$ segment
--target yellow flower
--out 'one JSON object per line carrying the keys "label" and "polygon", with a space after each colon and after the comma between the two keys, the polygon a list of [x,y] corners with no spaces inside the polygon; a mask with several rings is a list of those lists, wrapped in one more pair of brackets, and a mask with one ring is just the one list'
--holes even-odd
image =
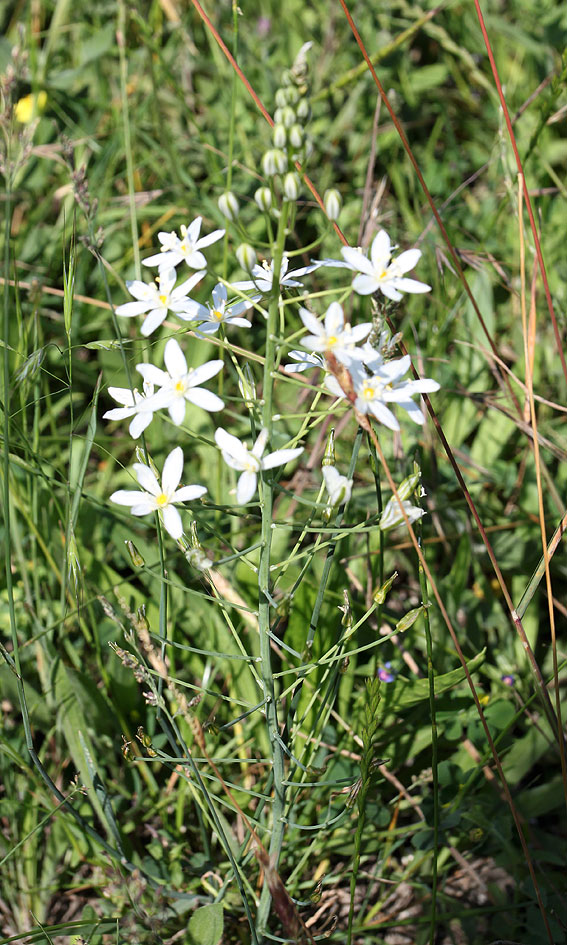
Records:
{"label": "yellow flower", "polygon": [[47,92],[41,91],[36,95],[30,94],[20,99],[16,104],[14,110],[16,120],[22,124],[28,124],[44,110],[47,100]]}

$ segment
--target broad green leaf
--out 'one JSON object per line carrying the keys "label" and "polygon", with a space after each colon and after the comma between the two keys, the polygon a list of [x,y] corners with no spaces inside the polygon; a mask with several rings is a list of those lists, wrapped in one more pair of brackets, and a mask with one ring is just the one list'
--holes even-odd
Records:
{"label": "broad green leaf", "polygon": [[191,938],[194,945],[218,945],[223,934],[223,906],[219,903],[213,903],[197,909],[190,919],[188,927]]}

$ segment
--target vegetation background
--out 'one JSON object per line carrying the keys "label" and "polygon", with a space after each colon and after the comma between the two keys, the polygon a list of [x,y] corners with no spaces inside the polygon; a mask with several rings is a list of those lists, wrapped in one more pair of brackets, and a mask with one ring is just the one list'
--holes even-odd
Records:
{"label": "vegetation background", "polygon": [[[336,185],[345,199],[339,225],[351,245],[367,245],[381,226],[403,247],[421,247],[420,277],[434,289],[389,312],[421,372],[443,383],[434,408],[493,552],[501,581],[433,423],[388,440],[388,459],[399,482],[419,458],[427,496],[422,545],[466,659],[474,660],[474,686],[498,752],[518,823],[500,781],[478,710],[437,606],[430,607],[434,673],[455,683],[436,698],[438,757],[433,781],[424,615],[406,630],[398,622],[422,601],[416,554],[400,529],[380,565],[375,535],[359,531],[341,542],[328,590],[319,655],[333,645],[345,590],[357,621],[365,612],[379,579],[399,572],[381,613],[382,624],[401,633],[375,651],[378,627],[365,623],[350,643],[357,650],[338,686],[309,768],[317,789],[299,796],[299,826],[289,828],[278,871],[313,935],[345,942],[357,809],[344,804],[360,773],[366,676],[386,667],[373,750],[385,763],[368,787],[354,904],[354,941],[373,943],[563,942],[566,937],[565,751],[559,718],[565,714],[565,553],[560,539],[544,550],[566,518],[566,379],[563,353],[567,299],[566,222],[567,6],[551,0],[488,1],[481,6],[526,182],[522,198],[514,152],[474,2],[352,4],[350,11],[446,229],[448,246],[339,2],[242,2],[236,15],[229,2],[206,3],[205,10],[269,112],[281,77],[303,43],[311,41],[313,157],[307,169],[319,194]],[[126,384],[109,304],[126,301],[125,281],[156,244],[156,233],[203,215],[207,231],[223,224],[216,201],[226,188],[231,107],[235,91],[234,189],[253,237],[263,232],[252,197],[270,130],[196,8],[189,0],[83,3],[18,0],[1,6],[4,161],[18,163],[3,196],[3,534],[7,568],[0,598],[4,661],[0,669],[0,945],[13,941],[234,943],[251,939],[225,849],[203,814],[202,795],[177,766],[131,668],[114,653],[143,606],[152,631],[161,623],[164,586],[168,587],[169,676],[202,699],[195,712],[226,778],[249,817],[261,824],[266,775],[264,722],[259,712],[222,732],[251,696],[220,610],[211,611],[208,585],[168,546],[165,578],[151,529],[109,506],[108,498],[132,456],[123,428],[99,421],[112,402],[105,387]],[[207,787],[252,900],[262,887],[262,871],[245,845],[242,821],[211,768],[201,759]],[[304,582],[288,614],[285,641],[299,649],[317,591],[316,578]],[[189,418],[201,439],[190,457],[192,482],[208,482],[212,459],[210,420],[197,412]],[[306,190],[297,215],[297,246],[325,232],[325,217]],[[199,533],[215,559],[229,556],[213,506],[198,512]],[[377,507],[367,451],[354,489],[360,521]],[[252,607],[254,577],[238,558],[223,573],[232,592]],[[356,429],[351,419],[341,431],[340,459],[346,464]],[[525,207],[528,193],[545,263],[545,282]],[[143,354],[130,325],[123,332],[130,365]],[[232,526],[234,548],[254,532],[250,519]],[[319,253],[336,257],[341,243],[328,229]],[[237,417],[239,394],[233,375],[225,392]],[[315,466],[306,467],[305,495],[316,495]],[[305,395],[291,385],[283,397],[287,410]],[[146,564],[136,567],[125,547],[132,538]],[[440,816],[437,856],[432,856],[434,810]],[[201,928],[193,910],[216,902]],[[245,611],[233,618],[242,637],[248,632]],[[164,456],[171,430],[151,447]],[[195,359],[214,354],[195,341]],[[275,915],[271,935],[287,940]],[[17,652],[26,696],[13,669]],[[538,426],[529,406],[532,381]],[[431,900],[437,862],[437,903]]]}

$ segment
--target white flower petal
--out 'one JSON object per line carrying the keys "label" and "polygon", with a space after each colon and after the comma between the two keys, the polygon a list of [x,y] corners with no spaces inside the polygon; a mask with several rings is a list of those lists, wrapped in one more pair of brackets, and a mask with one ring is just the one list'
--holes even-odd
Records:
{"label": "white flower petal", "polygon": [[325,317],[325,331],[327,335],[335,336],[341,334],[344,324],[344,315],[342,307],[338,302],[332,302],[328,308]]}
{"label": "white flower petal", "polygon": [[150,308],[154,301],[153,299],[150,301],[144,301],[128,302],[116,307],[114,312],[118,315],[124,317],[134,317],[145,313]]}
{"label": "white flower petal", "polygon": [[207,492],[207,488],[199,485],[189,485],[183,487],[176,492],[172,500],[176,503],[181,502],[192,501],[199,498]]}
{"label": "white flower petal", "polygon": [[236,498],[238,504],[245,504],[252,499],[256,491],[257,485],[257,474],[250,471],[244,471],[240,477],[237,484]]}
{"label": "white flower petal", "polygon": [[414,248],[403,252],[396,258],[394,264],[393,264],[398,272],[403,273],[410,271],[416,266],[422,254],[420,250]]}
{"label": "white flower petal", "polygon": [[139,491],[118,490],[110,496],[110,501],[125,506],[134,506],[140,501],[144,494]]}
{"label": "white flower petal", "polygon": [[219,359],[215,359],[207,362],[194,369],[191,373],[189,382],[192,387],[202,384],[204,381],[208,380],[219,373],[223,366],[223,361]]}
{"label": "white flower petal", "polygon": [[109,387],[108,390],[109,395],[119,403],[123,404],[125,406],[133,406],[135,402],[132,390],[128,388]]}
{"label": "white flower petal", "polygon": [[215,394],[204,388],[196,388],[186,391],[185,396],[186,400],[196,405],[209,412],[216,412],[224,409],[224,402]]}
{"label": "white flower petal", "polygon": [[133,418],[129,426],[129,435],[136,440],[152,421],[153,417],[153,412],[145,411],[136,414]]}
{"label": "white flower petal", "polygon": [[431,291],[431,286],[416,280],[402,277],[395,280],[395,284],[401,291],[416,294],[423,294]]}
{"label": "white flower petal", "polygon": [[266,470],[278,466],[283,465],[302,454],[304,452],[303,448],[297,448],[293,449],[287,449],[276,451],[268,455],[261,460],[262,469]]}
{"label": "white flower petal", "polygon": [[153,333],[163,322],[167,314],[167,310],[164,306],[149,312],[141,327],[141,334],[145,337],[147,337]]}
{"label": "white flower petal", "polygon": [[152,470],[144,464],[140,463],[136,463],[132,465],[135,472],[139,483],[142,487],[144,489],[154,497],[160,494],[162,490],[156,477]]}
{"label": "white flower petal", "polygon": [[182,448],[178,446],[171,451],[167,457],[164,463],[162,475],[162,491],[167,495],[171,497],[177,488],[181,478],[184,460]]}
{"label": "white flower petal", "polygon": [[249,456],[249,452],[246,447],[239,439],[222,428],[215,429],[215,440],[218,446],[225,452],[233,458],[241,462],[247,463]]}
{"label": "white flower petal", "polygon": [[172,505],[166,505],[161,511],[162,519],[164,527],[169,534],[173,539],[177,540],[182,537],[183,531],[182,521],[178,510]]}
{"label": "white flower petal", "polygon": [[353,280],[352,285],[353,290],[360,295],[371,295],[381,287],[374,275],[362,274],[357,274]]}
{"label": "white flower petal", "polygon": [[169,373],[172,378],[183,376],[187,373],[187,365],[185,357],[179,344],[175,338],[170,338],[166,344],[164,351],[164,362]]}
{"label": "white flower petal", "polygon": [[386,269],[391,257],[391,243],[390,238],[386,231],[382,229],[378,233],[374,239],[371,248],[371,259],[374,269],[379,273]]}
{"label": "white flower petal", "polygon": [[186,410],[186,403],[184,398],[175,396],[175,398],[168,403],[168,412],[174,424],[178,426],[182,424],[185,418]]}

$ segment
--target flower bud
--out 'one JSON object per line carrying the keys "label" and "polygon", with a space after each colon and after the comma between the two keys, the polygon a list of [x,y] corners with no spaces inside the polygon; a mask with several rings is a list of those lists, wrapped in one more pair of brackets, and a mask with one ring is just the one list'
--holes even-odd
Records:
{"label": "flower bud", "polygon": [[279,149],[272,149],[265,152],[265,153],[262,159],[262,168],[265,175],[269,177],[284,173],[287,168],[287,159],[285,153]]}
{"label": "flower bud", "polygon": [[309,120],[311,112],[309,101],[307,98],[301,98],[297,104],[296,109],[296,114],[298,119],[305,123]]}
{"label": "flower bud", "polygon": [[331,428],[328,436],[324,454],[322,461],[322,466],[336,466],[335,440],[335,432],[334,428]]}
{"label": "flower bud", "polygon": [[256,254],[253,248],[248,243],[242,243],[236,250],[236,257],[241,267],[245,270],[249,272],[252,270],[256,263]]}
{"label": "flower bud", "polygon": [[254,199],[259,208],[264,212],[268,212],[272,205],[272,195],[269,187],[262,187],[257,189],[254,195]]}
{"label": "flower bud", "polygon": [[226,218],[232,221],[236,220],[239,210],[238,200],[232,192],[228,191],[219,196],[218,205],[221,212]]}
{"label": "flower bud", "polygon": [[278,88],[275,94],[275,101],[277,108],[282,109],[287,103],[287,90],[282,88]]}
{"label": "flower bud", "polygon": [[140,567],[144,565],[145,561],[139,551],[131,540],[126,540],[125,543],[127,549],[132,563],[135,567]]}
{"label": "flower bud", "polygon": [[283,187],[286,198],[291,201],[296,201],[299,194],[301,182],[298,174],[294,171],[286,173],[283,182]]}
{"label": "flower bud", "polygon": [[273,128],[272,134],[272,138],[275,148],[281,149],[285,148],[287,137],[286,129],[283,124],[275,124]]}
{"label": "flower bud", "polygon": [[254,406],[257,398],[255,381],[249,363],[245,362],[242,372],[242,374],[239,378],[238,387],[247,409],[251,410]]}
{"label": "flower bud", "polygon": [[282,120],[283,108],[281,107],[277,107],[274,113],[273,119],[274,121],[274,125],[281,124],[282,124]]}
{"label": "flower bud", "polygon": [[342,199],[341,195],[337,189],[333,188],[327,190],[324,195],[324,201],[325,211],[329,220],[332,221],[336,221],[339,217],[342,205]]}
{"label": "flower bud", "polygon": [[287,105],[281,110],[281,117],[282,123],[286,129],[291,127],[296,121],[296,117],[294,109],[291,106]]}
{"label": "flower bud", "polygon": [[287,105],[295,106],[299,99],[300,98],[299,93],[295,86],[292,85],[283,90]]}
{"label": "flower bud", "polygon": [[291,126],[288,132],[289,141],[292,147],[296,149],[300,148],[304,141],[304,133],[303,129],[299,124],[295,123],[295,124]]}

